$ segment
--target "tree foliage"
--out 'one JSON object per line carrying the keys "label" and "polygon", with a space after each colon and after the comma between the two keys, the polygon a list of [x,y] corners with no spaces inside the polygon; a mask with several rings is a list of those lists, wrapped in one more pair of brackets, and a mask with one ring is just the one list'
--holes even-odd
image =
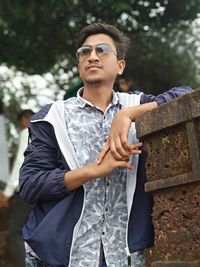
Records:
{"label": "tree foliage", "polygon": [[[166,0],[138,0],[140,1],[132,0],[99,0],[95,1],[91,0],[37,0],[33,1],[19,0],[2,0],[0,4],[0,60],[11,66],[15,65],[17,69],[31,74],[36,73],[43,73],[52,69],[54,65],[67,59],[68,64],[65,65],[65,71],[69,71],[76,64],[74,55],[75,51],[75,41],[80,29],[87,24],[95,22],[104,22],[114,24],[132,39],[133,47],[127,59],[127,72],[131,74],[139,87],[161,90],[171,86],[186,82],[192,85],[196,86],[196,81],[194,75],[194,63],[190,53],[195,53],[195,44],[190,44],[190,48],[188,52],[186,33],[190,34],[190,25],[200,11],[200,4],[199,0],[184,0],[180,1]],[[180,42],[183,48],[181,53],[179,47]]]}
{"label": "tree foliage", "polygon": [[73,80],[77,84],[76,78],[77,74],[75,57],[76,45],[76,39],[81,28],[86,25],[95,22],[103,22],[113,24],[129,36],[132,42],[132,47],[127,57],[127,63],[126,72],[134,79],[136,89],[156,94],[174,86],[182,84],[188,84],[194,88],[198,86],[200,77],[199,56],[196,49],[200,45],[199,34],[194,34],[192,23],[199,15],[200,11],[200,0],[183,0],[179,1],[169,0],[95,0],[37,0],[33,1],[21,0],[1,0],[0,5],[0,62],[11,68],[0,74],[0,99],[4,101],[6,116],[9,120],[8,127],[11,148],[16,141],[15,120],[17,112],[22,108],[32,107],[34,100],[35,112],[42,104],[41,100],[44,92],[44,88],[39,88],[28,74],[42,74],[46,85],[52,93],[51,100],[56,99],[60,91],[66,91]]}
{"label": "tree foliage", "polygon": [[2,65],[0,67],[0,113],[3,112],[6,118],[6,133],[8,144],[8,148],[11,154],[17,146],[19,137],[17,129],[19,127],[17,117],[18,113],[23,109],[32,109],[35,113],[44,105],[57,99],[63,99],[63,91],[59,89],[65,86],[62,84],[67,81],[69,75],[59,73],[59,86],[56,80],[58,75],[53,75],[49,73],[42,76],[38,75],[28,75],[25,73],[18,71],[14,68],[8,68]]}

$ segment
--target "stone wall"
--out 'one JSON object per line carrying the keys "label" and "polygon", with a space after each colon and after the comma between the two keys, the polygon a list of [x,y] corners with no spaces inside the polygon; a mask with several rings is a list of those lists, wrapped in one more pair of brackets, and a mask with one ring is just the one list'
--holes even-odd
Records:
{"label": "stone wall", "polygon": [[145,185],[145,190],[152,193],[154,198],[154,206],[152,216],[155,229],[155,246],[147,251],[147,260],[153,267],[170,266],[200,266],[200,89],[189,94],[176,99],[165,104],[150,112],[148,112],[137,118],[136,125],[139,139],[144,143],[144,147],[148,155],[146,164],[147,182]]}

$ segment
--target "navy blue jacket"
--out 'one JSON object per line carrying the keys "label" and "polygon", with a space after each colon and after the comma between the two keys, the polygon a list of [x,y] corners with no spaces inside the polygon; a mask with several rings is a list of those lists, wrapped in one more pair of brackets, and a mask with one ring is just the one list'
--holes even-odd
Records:
{"label": "navy blue jacket", "polygon": [[[66,162],[55,134],[55,130],[52,124],[43,119],[49,115],[49,110],[53,108],[51,104],[46,106],[39,112],[32,117],[29,127],[30,138],[30,142],[25,152],[25,159],[20,172],[20,194],[23,199],[29,203],[34,203],[35,205],[23,230],[24,239],[48,267],[65,267],[69,266],[69,261],[74,227],[78,221],[82,210],[84,194],[84,191],[82,186],[72,192],[68,192],[64,183],[64,173],[70,170],[69,162]],[[149,193],[144,192],[144,183],[146,182],[145,169],[145,155],[143,152],[139,158],[136,189],[130,215],[128,233],[128,241],[129,249],[131,253],[138,250],[153,246],[154,233],[151,216],[153,202],[152,197]],[[142,94],[140,102],[141,104],[153,101],[157,101],[158,105],[166,102],[174,98],[186,94],[192,90],[188,87],[177,87],[157,96]],[[65,124],[63,121],[63,128]]]}

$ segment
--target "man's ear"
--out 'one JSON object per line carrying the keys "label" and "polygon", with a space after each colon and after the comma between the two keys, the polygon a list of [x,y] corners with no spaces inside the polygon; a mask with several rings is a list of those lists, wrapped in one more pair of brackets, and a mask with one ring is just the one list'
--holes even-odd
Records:
{"label": "man's ear", "polygon": [[126,64],[125,60],[118,60],[118,75],[121,75],[123,72],[125,68]]}

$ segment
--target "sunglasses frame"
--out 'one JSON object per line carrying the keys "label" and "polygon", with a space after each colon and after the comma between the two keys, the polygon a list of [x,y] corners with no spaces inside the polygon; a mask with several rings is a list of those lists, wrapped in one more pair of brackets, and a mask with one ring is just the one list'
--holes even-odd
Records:
{"label": "sunglasses frame", "polygon": [[[83,61],[90,56],[93,50],[95,49],[95,51],[96,55],[100,58],[105,55],[111,53],[112,51],[117,58],[117,56],[116,52],[114,52],[112,48],[109,44],[105,43],[101,43],[93,46],[88,45],[84,45],[79,48],[76,53],[76,57],[79,62],[81,62]],[[102,51],[98,51],[98,48],[103,48],[103,47],[108,49],[102,49]],[[88,51],[84,53],[83,52],[84,50],[85,49]],[[83,54],[81,55],[82,52]]]}

